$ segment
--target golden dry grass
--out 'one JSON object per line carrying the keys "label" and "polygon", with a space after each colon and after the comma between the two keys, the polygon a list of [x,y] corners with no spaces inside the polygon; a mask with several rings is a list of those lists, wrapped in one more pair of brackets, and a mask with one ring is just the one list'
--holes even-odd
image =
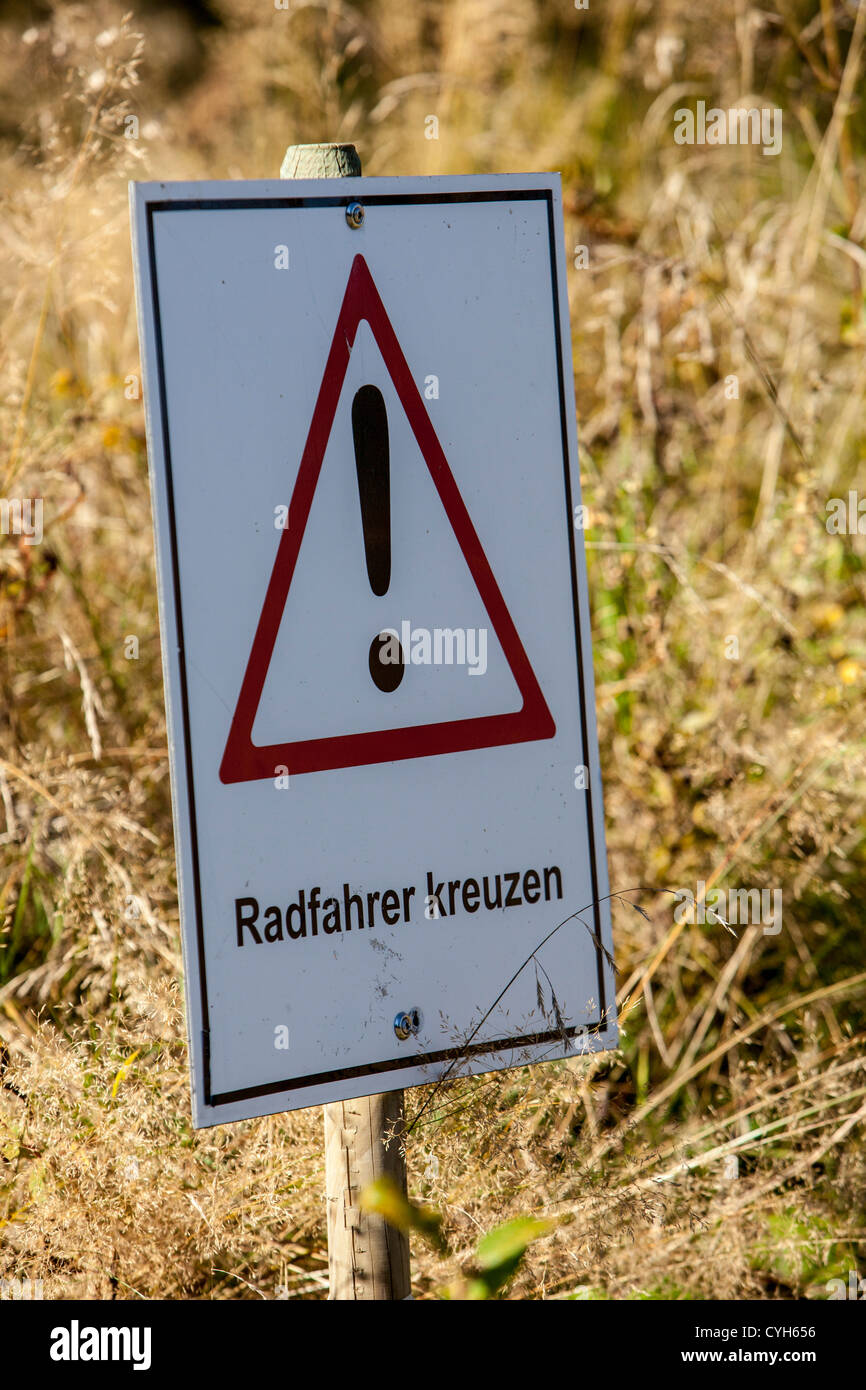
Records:
{"label": "golden dry grass", "polygon": [[[127,382],[138,373],[124,182],[129,178],[272,176],[290,141],[355,139],[369,174],[562,169],[569,244],[590,252],[570,281],[611,876],[650,916],[619,903],[614,917],[625,1031],[619,1053],[453,1083],[409,1139],[410,1190],[442,1210],[451,1255],[415,1249],[417,1295],[441,1289],[470,1256],[480,1232],[518,1213],[559,1216],[556,1234],[533,1245],[509,1297],[824,1296],[826,1279],[863,1262],[866,1221],[863,913],[864,538],[827,534],[824,509],[863,477],[865,380],[863,6],[778,0],[763,8],[606,0],[580,12],[567,0],[479,0],[298,4],[281,13],[256,0],[218,0],[223,24],[196,35],[152,8],[123,25],[121,8],[104,0],[0,25],[0,463],[3,495],[45,498],[45,543],[36,548],[1,539],[2,704],[0,878],[5,923],[0,954],[0,1275],[44,1278],[47,1297],[324,1297],[321,1117],[315,1110],[193,1134],[189,1117],[170,812],[142,411]],[[672,112],[700,96],[724,106],[753,94],[784,111],[783,152],[675,145]],[[674,921],[669,893],[698,883],[783,889],[782,933]],[[427,115],[439,117],[439,141],[424,139]],[[140,139],[124,139],[126,116],[139,117]],[[139,659],[125,659],[127,636],[139,637]]]}

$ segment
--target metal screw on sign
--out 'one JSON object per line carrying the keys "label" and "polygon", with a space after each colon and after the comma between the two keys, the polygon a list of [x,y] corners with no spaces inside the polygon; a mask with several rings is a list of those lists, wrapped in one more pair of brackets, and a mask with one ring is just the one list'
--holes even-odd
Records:
{"label": "metal screw on sign", "polygon": [[394,1031],[399,1040],[404,1041],[419,1032],[421,1024],[421,1014],[419,1009],[414,1008],[399,1012],[394,1021]]}

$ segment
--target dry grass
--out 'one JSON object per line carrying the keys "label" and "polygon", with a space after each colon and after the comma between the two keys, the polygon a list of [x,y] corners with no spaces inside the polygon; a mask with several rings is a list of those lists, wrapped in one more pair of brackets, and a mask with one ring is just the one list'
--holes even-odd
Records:
{"label": "dry grass", "polygon": [[[370,174],[561,168],[570,244],[589,247],[589,269],[572,271],[571,293],[612,884],[638,886],[648,919],[619,904],[615,922],[625,1033],[619,1054],[453,1083],[410,1137],[411,1190],[443,1210],[451,1257],[416,1250],[417,1293],[442,1288],[485,1229],[519,1212],[558,1215],[556,1235],[533,1245],[511,1297],[822,1296],[827,1278],[864,1262],[866,1198],[862,881],[866,640],[863,538],[827,535],[824,506],[863,477],[865,221],[862,5],[775,0],[765,9],[608,1],[582,12],[565,0],[294,5],[288,14],[250,0],[215,2],[224,23],[199,37],[153,11],[122,26],[120,7],[63,5],[36,30],[0,27],[0,462],[3,496],[45,497],[45,543],[31,547],[4,536],[0,553],[3,719],[0,749],[0,896],[5,917],[0,958],[0,1274],[45,1279],[47,1296],[323,1297],[324,1237],[320,1116],[310,1111],[193,1134],[189,1120],[178,935],[142,410],[124,391],[137,368],[124,181],[130,177],[258,177],[275,173],[287,142],[355,138]],[[673,144],[673,109],[701,97],[724,106],[753,92],[784,110],[783,154]],[[785,922],[779,936],[673,921],[669,893],[697,884],[782,888]],[[127,115],[139,116],[141,139],[123,139]],[[439,116],[439,141],[424,140],[426,115]]]}

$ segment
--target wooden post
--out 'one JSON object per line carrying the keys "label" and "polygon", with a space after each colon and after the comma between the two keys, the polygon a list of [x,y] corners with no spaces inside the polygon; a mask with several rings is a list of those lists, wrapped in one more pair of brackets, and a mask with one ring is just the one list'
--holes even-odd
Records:
{"label": "wooden post", "polygon": [[[401,1147],[403,1124],[403,1091],[396,1091],[324,1106],[324,1115],[330,1300],[403,1300],[411,1297],[408,1237],[387,1224],[380,1216],[360,1211],[359,1192],[374,1179],[387,1175],[406,1192],[406,1169]],[[354,146],[339,143],[289,146],[280,171],[281,178],[330,178],[361,175],[361,161]]]}
{"label": "wooden post", "polygon": [[[403,1119],[403,1091],[397,1091],[324,1106],[324,1115],[330,1299],[359,1300],[400,1300],[410,1297],[409,1250],[408,1237],[385,1222],[380,1216],[360,1211],[358,1203],[360,1191],[372,1180],[386,1175],[406,1190],[405,1162],[400,1146]],[[393,1131],[395,1136],[386,1149],[384,1137]]]}

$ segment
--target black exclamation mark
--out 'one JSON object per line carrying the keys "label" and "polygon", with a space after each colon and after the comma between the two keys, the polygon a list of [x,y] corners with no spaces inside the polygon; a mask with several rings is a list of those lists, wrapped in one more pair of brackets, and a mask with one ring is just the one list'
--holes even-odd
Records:
{"label": "black exclamation mark", "polygon": [[[390,484],[389,440],[386,408],[381,392],[374,385],[364,385],[355,395],[352,407],[352,424],[367,572],[373,594],[384,596],[389,589],[391,573]],[[404,672],[404,655],[394,634],[380,633],[373,638],[369,653],[370,674],[377,687],[386,694],[392,692],[400,685]],[[384,659],[386,653],[393,655],[395,648],[399,653],[398,661]]]}

